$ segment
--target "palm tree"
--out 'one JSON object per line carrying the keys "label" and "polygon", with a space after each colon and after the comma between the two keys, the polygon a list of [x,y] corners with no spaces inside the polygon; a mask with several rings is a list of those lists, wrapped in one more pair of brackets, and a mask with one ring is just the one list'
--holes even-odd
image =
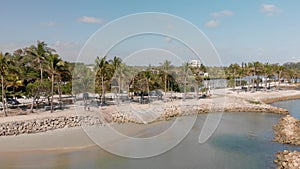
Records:
{"label": "palm tree", "polygon": [[150,92],[150,87],[151,79],[153,75],[153,73],[149,70],[148,70],[144,72],[144,77],[146,81],[146,84],[148,96],[148,100],[149,100]]}
{"label": "palm tree", "polygon": [[277,64],[276,66],[275,64],[275,68],[278,80],[278,85],[277,90],[281,89],[280,88],[281,78],[282,78],[285,71],[285,67]]}
{"label": "palm tree", "polygon": [[295,81],[293,82],[297,83],[298,81],[297,82],[299,75],[300,77],[300,69],[298,68],[299,69],[295,68],[294,69],[294,77]]}
{"label": "palm tree", "polygon": [[22,80],[17,76],[15,76],[11,74],[12,75],[7,77],[7,81],[6,88],[12,88],[12,96],[14,97],[18,94],[17,89],[21,87],[24,87],[23,80]]}
{"label": "palm tree", "polygon": [[[123,66],[121,65],[122,61],[121,58],[114,56],[114,57],[111,61],[110,59],[110,63],[113,65],[114,73],[115,77],[118,79],[118,94],[122,93],[121,92],[121,86],[122,70]],[[117,97],[117,103],[119,99],[118,100],[119,94]]]}
{"label": "palm tree", "polygon": [[196,83],[195,84],[195,91],[198,98],[199,88],[199,87],[202,83],[204,79],[204,77],[203,77],[206,72],[207,74],[207,67],[202,64],[200,66],[196,67],[194,67],[190,66],[190,68],[194,76],[194,79]]}
{"label": "palm tree", "polygon": [[37,46],[35,46],[33,45],[28,48],[25,49],[26,53],[30,56],[34,58],[33,59],[32,61],[37,63],[40,70],[40,79],[42,83],[43,77],[43,69],[46,58],[50,55],[51,52],[55,52],[55,50],[48,47],[46,43],[42,41],[37,41]]}
{"label": "palm tree", "polygon": [[96,63],[96,67],[95,67],[97,71],[96,72],[96,76],[99,75],[101,79],[101,86],[102,92],[100,100],[101,98],[101,106],[104,102],[105,96],[104,97],[105,93],[104,81],[106,72],[105,72],[108,65],[109,64],[107,60],[106,61],[106,56],[105,56],[100,59],[98,56],[95,61]]}
{"label": "palm tree", "polygon": [[168,72],[171,66],[171,61],[166,60],[162,63],[161,64],[162,69],[164,72],[164,88],[165,94],[167,91],[167,87],[168,79],[167,81]]}
{"label": "palm tree", "polygon": [[257,61],[257,62],[248,63],[248,74],[253,77],[251,79],[252,83],[252,87],[256,86],[256,90],[258,90],[260,82],[260,76],[264,74],[263,64]]}
{"label": "palm tree", "polygon": [[6,53],[6,57],[9,63],[9,68],[8,66],[9,72],[9,76],[6,76],[5,81],[6,79],[6,89],[13,89],[11,90],[13,91],[9,90],[12,95],[12,96],[16,96],[17,92],[16,90],[20,87],[22,87],[24,86],[22,76],[22,72],[21,68],[22,62],[22,57],[19,56],[14,54],[15,55],[11,55],[8,53]]}
{"label": "palm tree", "polygon": [[17,49],[19,50],[15,51],[13,56],[12,61],[14,64],[14,68],[18,75],[18,78],[23,81],[23,85],[25,85],[25,86],[29,83],[33,82],[37,79],[38,79],[40,75],[39,72],[36,71],[34,60],[33,61],[32,57],[27,55],[25,50],[21,49]]}
{"label": "palm tree", "polygon": [[241,73],[240,70],[240,66],[237,64],[232,64],[226,69],[225,70],[227,78],[228,79],[234,80],[233,81],[233,89],[235,89],[236,85],[236,79],[238,75],[239,77]]}
{"label": "palm tree", "polygon": [[[264,87],[266,91],[268,85],[268,88],[270,88],[270,83],[271,83],[270,79],[274,76],[274,71],[273,66],[268,63],[267,62],[264,66],[265,85]],[[269,83],[267,86],[268,80],[269,78]]]}
{"label": "palm tree", "polygon": [[51,75],[51,113],[52,113],[54,109],[53,105],[54,89],[55,77],[56,75],[60,75],[61,72],[59,71],[61,70],[65,63],[59,56],[58,54],[52,54],[51,52],[49,56],[48,56],[46,61],[47,63],[46,71]]}
{"label": "palm tree", "polygon": [[7,57],[7,54],[0,53],[0,71],[1,81],[2,97],[2,103],[4,114],[6,117],[7,115],[5,99],[5,90],[4,77],[6,76],[8,69],[9,65]]}
{"label": "palm tree", "polygon": [[182,67],[184,75],[183,73],[184,80],[183,78],[184,95],[183,100],[187,99],[186,98],[187,90],[187,79],[189,67],[189,63],[187,62],[185,63],[184,63]]}
{"label": "palm tree", "polygon": [[264,74],[263,64],[257,61],[258,62],[254,62],[253,65],[254,70],[254,74],[256,77],[256,90],[260,89],[259,88],[260,80],[260,76]]}

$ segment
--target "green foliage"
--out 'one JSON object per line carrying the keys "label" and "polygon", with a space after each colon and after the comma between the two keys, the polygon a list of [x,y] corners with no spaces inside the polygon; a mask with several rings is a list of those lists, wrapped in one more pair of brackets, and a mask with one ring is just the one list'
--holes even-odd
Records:
{"label": "green foliage", "polygon": [[208,88],[201,88],[201,92],[203,92],[203,93],[208,91]]}
{"label": "green foliage", "polygon": [[256,100],[248,100],[249,103],[254,104],[261,104],[261,102]]}
{"label": "green foliage", "polygon": [[94,90],[94,72],[83,63],[75,63],[72,70],[73,79],[72,82],[72,91],[74,95],[76,95],[80,93],[91,92],[95,91]]}
{"label": "green foliage", "polygon": [[49,80],[43,80],[42,82],[38,81],[32,82],[34,83],[29,83],[26,87],[26,91],[25,95],[28,97],[33,97],[31,98],[37,99],[42,96],[46,97],[50,97],[51,93],[51,81]]}
{"label": "green foliage", "polygon": [[235,85],[235,80],[233,79],[229,79],[227,82],[227,86],[230,87],[234,87]]}
{"label": "green foliage", "polygon": [[[12,97],[19,95],[25,95],[29,97],[51,96],[53,94],[69,94],[77,94],[85,92],[96,92],[102,95],[111,90],[112,81],[116,84],[115,88],[119,90],[143,90],[143,91],[160,89],[166,91],[184,91],[189,92],[195,89],[198,90],[204,80],[209,80],[215,78],[228,78],[228,86],[233,87],[241,85],[259,85],[263,76],[269,78],[269,82],[283,78],[294,83],[300,76],[300,62],[296,63],[286,63],[282,65],[257,62],[253,62],[238,64],[234,64],[224,67],[206,66],[202,64],[198,67],[190,67],[187,62],[181,66],[173,66],[170,61],[166,60],[158,66],[129,66],[124,64],[120,58],[115,56],[110,60],[105,57],[95,59],[95,66],[93,70],[83,63],[69,63],[65,61],[51,48],[44,42],[39,41],[34,45],[17,50],[13,53],[0,53],[0,64],[1,86],[2,91],[1,98]],[[249,82],[236,80],[248,76],[256,77]],[[53,91],[51,95],[51,82],[53,85]],[[206,72],[210,76],[203,76]]]}
{"label": "green foliage", "polygon": [[66,83],[62,85],[62,94],[66,94],[64,95],[68,94],[70,94],[68,95],[72,94],[72,83],[70,82],[66,82]]}

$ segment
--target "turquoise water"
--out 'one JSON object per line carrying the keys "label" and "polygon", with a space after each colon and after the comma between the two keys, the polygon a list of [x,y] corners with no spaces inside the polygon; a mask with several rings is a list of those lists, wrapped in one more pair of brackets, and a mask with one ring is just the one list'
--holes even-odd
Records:
{"label": "turquoise water", "polygon": [[[278,151],[282,151],[283,149],[300,150],[298,146],[288,146],[279,144],[272,141],[273,137],[273,132],[272,127],[281,116],[279,115],[263,113],[225,113],[217,130],[211,138],[205,144],[199,144],[198,141],[199,134],[206,116],[204,115],[199,115],[194,127],[185,139],[177,146],[171,150],[165,153],[155,157],[143,159],[129,159],[116,156],[109,153],[96,146],[79,150],[61,151],[44,151],[18,152],[0,153],[0,168],[22,169],[29,168],[27,169],[40,168],[63,169],[67,168],[74,169],[132,169],[208,169],[242,169],[275,168],[273,161],[275,158],[274,154]],[[299,106],[300,100],[273,103],[281,107],[287,108],[295,115],[299,116]],[[152,127],[149,130],[148,134],[162,127]],[[166,122],[166,126],[172,122]]]}

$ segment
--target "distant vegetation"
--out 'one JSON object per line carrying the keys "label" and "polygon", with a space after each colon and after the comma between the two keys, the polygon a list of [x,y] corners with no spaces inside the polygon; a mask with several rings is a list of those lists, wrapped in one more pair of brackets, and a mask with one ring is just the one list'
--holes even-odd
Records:
{"label": "distant vegetation", "polygon": [[[266,83],[273,81],[283,82],[283,80],[296,83],[300,73],[300,62],[296,63],[274,64],[255,62],[238,64],[234,64],[224,67],[209,67],[202,65],[195,67],[191,67],[188,62],[180,66],[176,66],[172,65],[171,61],[166,60],[158,66],[129,66],[123,63],[119,57],[108,60],[106,56],[100,56],[96,58],[94,65],[86,65],[83,63],[72,63],[65,61],[56,53],[55,49],[49,48],[45,42],[38,41],[36,45],[31,46],[19,49],[12,53],[0,53],[1,99],[4,111],[6,116],[6,98],[22,97],[33,98],[31,112],[33,111],[33,105],[42,97],[46,97],[53,112],[53,95],[71,95],[75,96],[81,93],[90,92],[99,94],[101,103],[105,102],[105,93],[110,92],[118,93],[131,92],[140,92],[149,93],[154,90],[160,90],[164,92],[180,92],[184,93],[192,91],[200,92],[197,90],[208,91],[202,82],[212,79],[227,79],[229,86],[233,87],[247,85],[258,86],[262,81],[262,76],[269,79]],[[242,79],[246,77],[252,77],[250,82]]]}
{"label": "distant vegetation", "polygon": [[[273,64],[257,62],[252,62],[248,63],[243,63],[240,65],[236,64],[232,64],[227,67],[224,68],[225,73],[226,77],[229,81],[228,82],[229,86],[235,88],[235,86],[251,85],[253,88],[255,85],[257,90],[260,83],[262,83],[262,79],[264,78],[265,87],[267,87],[272,82],[278,82],[278,86],[276,87],[279,87],[280,83],[284,82],[293,83],[297,83],[300,76],[300,62],[296,63],[286,63],[282,65],[278,64]],[[239,83],[236,82],[238,81]]]}

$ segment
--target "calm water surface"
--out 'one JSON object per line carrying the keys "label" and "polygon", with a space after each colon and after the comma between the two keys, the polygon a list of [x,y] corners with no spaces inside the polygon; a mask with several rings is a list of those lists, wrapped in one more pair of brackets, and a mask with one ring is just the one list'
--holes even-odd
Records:
{"label": "calm water surface", "polygon": [[296,118],[300,119],[300,99],[296,99],[298,100],[290,100],[277,102],[272,104],[274,106],[281,107],[289,110],[292,116],[296,117]]}
{"label": "calm water surface", "polygon": [[[54,169],[99,169],[170,169],[242,169],[275,168],[273,162],[275,153],[284,149],[293,149],[300,150],[300,147],[282,145],[272,142],[273,134],[272,127],[281,116],[277,115],[264,113],[225,113],[217,130],[211,138],[204,144],[197,143],[200,131],[206,116],[204,115],[199,115],[194,127],[187,137],[177,146],[173,149],[159,156],[143,159],[129,159],[116,156],[109,153],[96,146],[77,150],[33,151],[25,151],[0,153],[0,168],[21,169],[49,168]],[[293,100],[274,103],[274,105],[289,109],[295,117],[300,117],[300,100]],[[149,126],[148,130],[142,132],[149,134],[161,130],[164,126],[168,126],[172,122],[166,122],[158,126]]]}

